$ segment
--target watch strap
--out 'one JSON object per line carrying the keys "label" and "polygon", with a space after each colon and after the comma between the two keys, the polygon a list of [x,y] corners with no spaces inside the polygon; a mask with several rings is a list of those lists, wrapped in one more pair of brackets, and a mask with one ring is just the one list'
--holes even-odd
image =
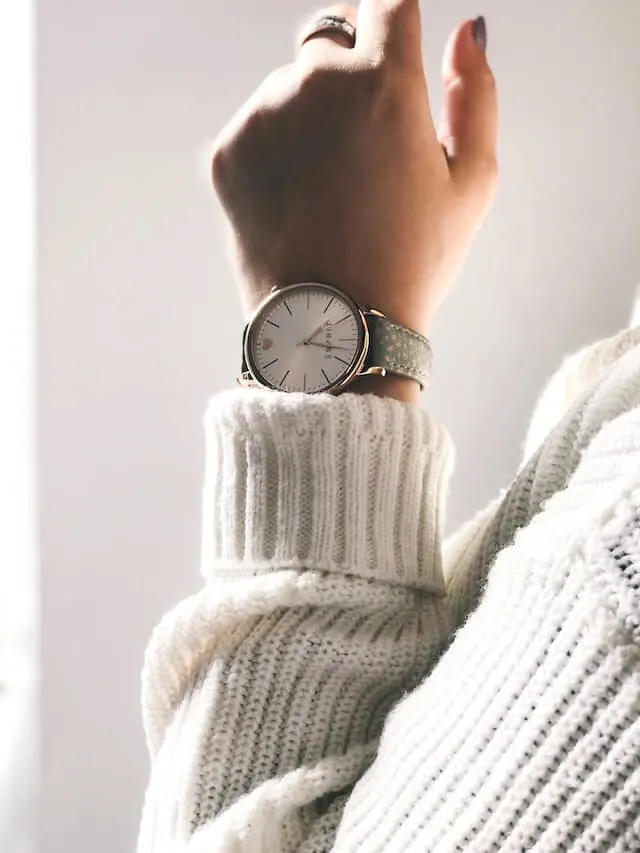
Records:
{"label": "watch strap", "polygon": [[369,347],[363,368],[363,372],[373,367],[404,376],[418,381],[423,390],[431,374],[432,352],[428,339],[414,331],[373,313],[365,312],[365,317],[369,331]]}

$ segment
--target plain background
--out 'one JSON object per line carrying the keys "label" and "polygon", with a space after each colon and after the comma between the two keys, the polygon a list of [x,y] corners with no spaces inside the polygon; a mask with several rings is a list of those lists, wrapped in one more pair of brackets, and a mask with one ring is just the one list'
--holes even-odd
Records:
{"label": "plain background", "polygon": [[[267,72],[290,59],[295,29],[315,6],[293,0],[41,0],[38,24],[39,453],[40,457],[44,766],[41,849],[47,853],[109,853],[133,850],[148,768],[139,712],[139,676],[145,644],[160,615],[199,584],[199,508],[203,454],[202,416],[208,396],[232,385],[240,363],[242,318],[229,271],[220,217],[198,163],[209,141]],[[458,460],[449,518],[454,525],[504,487],[518,460],[529,413],[540,387],[564,354],[625,324],[640,271],[640,49],[640,3],[629,0],[486,1],[481,9],[460,0],[423,3],[425,57],[436,115],[442,98],[437,72],[447,34],[460,20],[483,12],[488,22],[490,57],[498,79],[501,107],[501,186],[494,210],[434,330],[435,379],[423,403],[446,422],[458,446]]]}
{"label": "plain background", "polygon": [[3,13],[0,29],[0,102],[4,116],[0,156],[0,356],[0,386],[2,397],[2,415],[0,419],[0,646],[0,852],[5,853],[32,853],[39,744],[38,675],[39,637],[38,626],[38,559],[35,454],[35,339],[34,222],[34,114],[32,92],[34,75],[32,12],[29,3],[21,2]]}

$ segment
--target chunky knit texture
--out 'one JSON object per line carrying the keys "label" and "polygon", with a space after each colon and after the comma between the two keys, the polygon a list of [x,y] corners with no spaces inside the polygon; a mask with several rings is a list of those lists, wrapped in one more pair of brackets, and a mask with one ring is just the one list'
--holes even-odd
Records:
{"label": "chunky knit texture", "polygon": [[215,397],[208,411],[202,564],[205,588],[170,612],[156,630],[147,652],[143,680],[143,709],[152,765],[139,840],[139,853],[182,850],[192,853],[478,853],[536,851],[540,853],[630,853],[640,849],[640,333],[633,329],[578,354],[546,388],[532,422],[525,460],[512,485],[443,547],[439,540],[453,449],[446,433],[418,408],[371,396],[311,397],[252,391],[231,392]]}

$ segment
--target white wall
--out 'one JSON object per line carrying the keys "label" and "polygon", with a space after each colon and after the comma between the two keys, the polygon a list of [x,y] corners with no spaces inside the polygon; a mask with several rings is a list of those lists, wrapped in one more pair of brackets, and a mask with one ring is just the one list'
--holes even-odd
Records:
{"label": "white wall", "polygon": [[34,142],[33,66],[32,11],[29,3],[20,3],[12,11],[10,26],[0,26],[0,97],[4,119],[0,159],[0,387],[2,394],[0,426],[0,675],[0,852],[5,853],[32,853],[35,849],[34,814],[36,807],[38,759],[38,601],[35,442],[34,320],[35,310],[34,237],[33,221],[34,191],[33,164]]}
{"label": "white wall", "polygon": [[[132,849],[147,771],[138,705],[139,673],[145,641],[161,613],[198,585],[199,507],[203,454],[201,420],[207,396],[231,385],[239,364],[242,319],[228,270],[218,214],[196,170],[197,153],[266,72],[288,59],[296,26],[315,3],[190,0],[42,0],[39,11],[39,418],[41,465],[44,700],[43,852],[52,853],[110,853]],[[636,158],[640,143],[640,4],[626,0],[523,3],[510,0],[486,0],[482,9],[461,0],[424,4],[427,68],[435,81],[442,47],[449,31],[461,18],[482,12],[488,17],[490,54],[500,86],[502,181],[497,206],[435,331],[436,380],[424,403],[443,417],[457,441],[459,457],[450,519],[459,521],[491,496],[515,467],[531,403],[561,354],[623,324],[640,270],[640,172]]]}

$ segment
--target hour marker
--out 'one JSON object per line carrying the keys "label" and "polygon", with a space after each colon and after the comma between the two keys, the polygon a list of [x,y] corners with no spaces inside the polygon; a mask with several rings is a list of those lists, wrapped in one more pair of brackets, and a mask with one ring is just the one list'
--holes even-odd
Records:
{"label": "hour marker", "polygon": [[326,312],[334,300],[334,297],[332,297],[329,302],[325,308],[323,312],[323,314],[326,313]]}
{"label": "hour marker", "polygon": [[290,315],[292,315],[292,312],[287,303],[286,300],[283,300],[283,303]]}
{"label": "hour marker", "polygon": [[349,314],[347,315],[346,315],[335,323],[333,324],[334,326],[337,325],[352,316]]}
{"label": "hour marker", "polygon": [[321,371],[323,374],[327,382],[328,383],[332,382],[331,381],[324,370],[325,369],[321,369]]}
{"label": "hour marker", "polygon": [[309,304],[310,296],[309,292],[307,292],[307,310],[309,310]]}
{"label": "hour marker", "polygon": [[285,374],[279,384],[281,386],[282,386],[290,372],[290,370],[287,370]]}
{"label": "hour marker", "polygon": [[351,363],[347,361],[346,361],[338,356],[336,355],[333,357],[340,361],[344,364],[348,366]]}
{"label": "hour marker", "polygon": [[263,365],[263,370],[269,367],[279,360],[276,358],[264,366]]}
{"label": "hour marker", "polygon": [[304,374],[303,389],[303,391],[306,391],[306,382],[307,378],[306,374]]}
{"label": "hour marker", "polygon": [[345,339],[339,339],[339,342],[356,342],[357,339],[353,338],[349,338]]}
{"label": "hour marker", "polygon": [[280,328],[279,324],[278,324],[273,321],[269,319],[267,322],[268,323],[277,328]]}

